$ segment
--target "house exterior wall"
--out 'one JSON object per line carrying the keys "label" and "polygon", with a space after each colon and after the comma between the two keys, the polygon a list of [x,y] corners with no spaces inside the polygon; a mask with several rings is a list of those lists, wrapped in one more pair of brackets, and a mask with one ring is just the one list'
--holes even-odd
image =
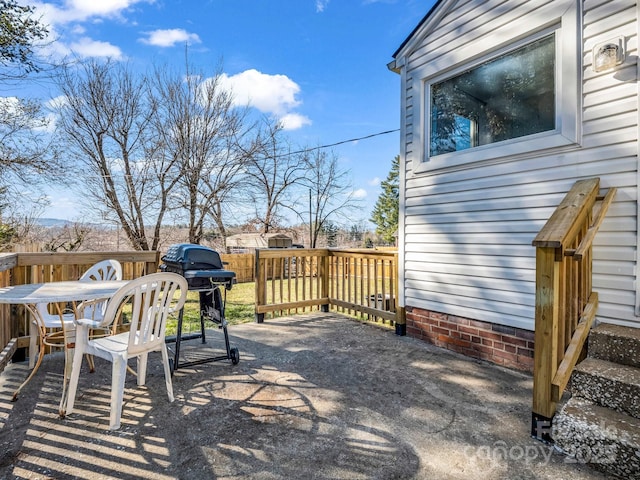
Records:
{"label": "house exterior wall", "polygon": [[[401,202],[399,240],[402,290],[399,303],[407,308],[407,333],[462,351],[486,339],[489,349],[502,348],[508,338],[496,337],[495,325],[509,328],[517,334],[507,350],[524,355],[511,361],[524,369],[530,362],[529,332],[534,329],[535,285],[535,249],[531,242],[576,180],[599,176],[602,190],[615,186],[619,190],[594,244],[593,287],[601,296],[597,320],[640,327],[637,311],[638,189],[638,6],[635,0],[585,1],[516,0],[479,2],[461,1],[442,1],[395,55],[395,64],[401,76]],[[523,26],[540,24],[565,9],[575,9],[578,59],[575,78],[569,89],[576,88],[575,143],[512,153],[509,149],[484,159],[482,151],[464,163],[431,167],[423,163],[425,98],[421,85],[425,78],[442,74],[443,70],[462,67],[479,55],[520,36]],[[623,35],[626,48],[625,63],[613,71],[596,74],[592,68],[592,48],[597,44]],[[574,28],[568,15],[563,16],[563,28]],[[469,328],[472,321],[476,339],[458,326]],[[457,326],[447,334],[441,323],[452,326],[451,318]]]}

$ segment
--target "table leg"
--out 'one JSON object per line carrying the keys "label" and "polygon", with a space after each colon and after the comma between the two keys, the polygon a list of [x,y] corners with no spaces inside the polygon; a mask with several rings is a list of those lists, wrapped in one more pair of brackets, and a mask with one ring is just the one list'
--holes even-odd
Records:
{"label": "table leg", "polygon": [[31,379],[35,374],[39,368],[43,358],[44,354],[44,334],[47,332],[43,332],[39,325],[38,327],[40,329],[39,342],[39,352],[37,361],[34,366],[26,380],[17,388],[12,397],[12,402],[17,401],[19,394],[23,388]]}

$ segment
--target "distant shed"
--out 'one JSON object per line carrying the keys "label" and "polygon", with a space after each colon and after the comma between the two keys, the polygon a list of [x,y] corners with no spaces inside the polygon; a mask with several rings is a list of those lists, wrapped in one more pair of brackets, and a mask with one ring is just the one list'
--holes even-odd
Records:
{"label": "distant shed", "polygon": [[279,233],[266,234],[262,233],[247,233],[229,236],[226,241],[226,247],[227,253],[251,253],[260,248],[291,248],[293,245],[293,239],[289,236],[285,234]]}

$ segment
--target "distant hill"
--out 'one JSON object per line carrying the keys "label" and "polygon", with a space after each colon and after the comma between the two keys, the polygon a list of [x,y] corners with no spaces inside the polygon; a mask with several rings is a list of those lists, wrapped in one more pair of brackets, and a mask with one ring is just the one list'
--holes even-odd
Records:
{"label": "distant hill", "polygon": [[85,222],[79,220],[75,221],[62,219],[50,218],[40,218],[35,221],[36,224],[43,227],[62,227],[75,224],[80,222],[83,226],[87,226],[110,230],[117,228],[112,224]]}
{"label": "distant hill", "polygon": [[41,218],[36,221],[38,225],[46,227],[56,227],[60,226],[60,227],[73,224],[74,222],[67,220],[62,219],[46,218]]}

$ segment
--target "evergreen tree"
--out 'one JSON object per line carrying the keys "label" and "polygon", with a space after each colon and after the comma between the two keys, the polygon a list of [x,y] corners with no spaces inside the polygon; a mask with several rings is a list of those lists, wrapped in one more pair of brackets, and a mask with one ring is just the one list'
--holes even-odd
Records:
{"label": "evergreen tree", "polygon": [[325,234],[327,247],[332,248],[337,247],[337,243],[338,229],[337,225],[331,222],[328,222],[324,224],[322,229],[324,234]]}
{"label": "evergreen tree", "polygon": [[378,198],[372,213],[371,221],[376,225],[376,234],[380,236],[385,243],[393,244],[398,227],[399,205],[399,155],[393,159],[391,169],[385,181],[381,182],[382,192]]}
{"label": "evergreen tree", "polygon": [[48,27],[32,17],[36,11],[34,7],[21,5],[15,0],[0,0],[0,80],[23,78],[27,73],[40,71],[40,67],[34,53],[34,46],[46,38],[48,33]]}

